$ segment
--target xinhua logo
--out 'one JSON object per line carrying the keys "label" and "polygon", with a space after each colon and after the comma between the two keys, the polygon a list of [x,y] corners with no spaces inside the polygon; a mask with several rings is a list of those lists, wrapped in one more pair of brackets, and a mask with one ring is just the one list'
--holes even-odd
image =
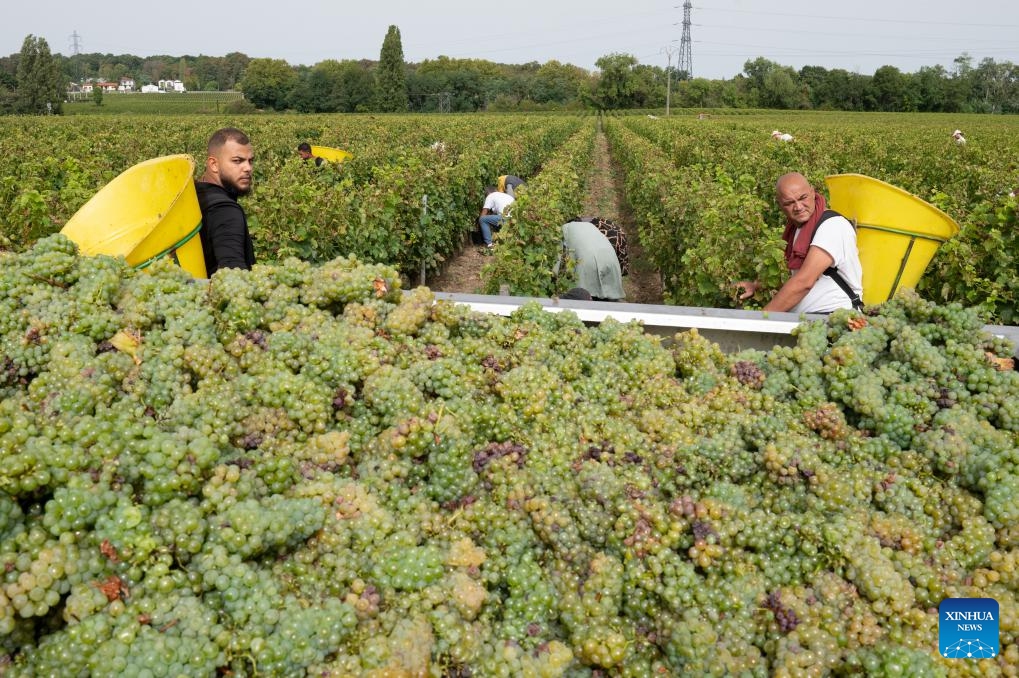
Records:
{"label": "xinhua logo", "polygon": [[995,658],[999,651],[999,606],[996,600],[988,598],[950,598],[944,600],[939,606],[939,650],[943,657],[957,659]]}

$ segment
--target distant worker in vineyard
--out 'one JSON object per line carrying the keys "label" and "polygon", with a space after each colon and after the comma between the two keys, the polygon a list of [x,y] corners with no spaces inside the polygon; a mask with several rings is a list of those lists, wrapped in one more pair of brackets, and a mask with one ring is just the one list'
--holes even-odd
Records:
{"label": "distant worker in vineyard", "polygon": [[205,170],[201,178],[195,184],[202,217],[200,236],[204,252],[207,274],[211,277],[219,268],[235,268],[250,269],[255,263],[254,249],[244,211],[237,199],[251,192],[254,155],[249,138],[237,128],[221,128],[209,138]]}
{"label": "distant worker in vineyard", "polygon": [[496,189],[509,195],[515,197],[515,192],[518,187],[524,184],[524,182],[521,178],[514,175],[499,175]]}
{"label": "distant worker in vineyard", "polygon": [[490,251],[494,246],[492,232],[500,230],[504,220],[509,214],[509,210],[515,199],[512,195],[498,190],[493,185],[485,188],[486,196],[478,221],[482,234],[485,250]]}
{"label": "distant worker in vineyard", "polygon": [[[862,270],[857,247],[855,227],[845,217],[832,210],[827,210],[824,196],[817,192],[801,173],[789,173],[780,177],[776,185],[776,199],[781,210],[787,218],[783,238],[786,242],[785,258],[792,275],[762,310],[769,311],[785,311],[797,313],[829,313],[840,308],[857,308],[862,305]],[[748,300],[762,286],[756,281],[741,281],[736,285],[744,290],[739,299]]]}
{"label": "distant worker in vineyard", "polygon": [[629,267],[628,248],[626,233],[623,229],[615,224],[609,219],[597,216],[581,216],[573,219],[572,221],[586,221],[595,225],[606,237],[612,245],[616,253],[623,276],[627,276]]}
{"label": "distant worker in vineyard", "polygon": [[621,267],[614,248],[606,236],[593,224],[587,221],[573,221],[562,226],[564,248],[567,255],[575,260],[575,285],[587,291],[594,300],[605,301],[617,301],[625,297],[622,280]]}
{"label": "distant worker in vineyard", "polygon": [[313,155],[311,146],[308,142],[303,142],[298,145],[298,153],[305,162],[314,158],[315,166],[321,166],[325,160],[321,157]]}

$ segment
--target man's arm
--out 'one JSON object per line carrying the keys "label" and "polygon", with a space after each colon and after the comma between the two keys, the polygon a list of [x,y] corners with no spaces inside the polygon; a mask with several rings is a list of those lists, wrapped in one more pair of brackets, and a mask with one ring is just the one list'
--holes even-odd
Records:
{"label": "man's arm", "polygon": [[248,268],[246,257],[246,231],[245,220],[242,208],[237,204],[224,203],[214,206],[206,216],[209,228],[210,238],[218,268]]}
{"label": "man's arm", "polygon": [[483,202],[483,206],[481,210],[480,216],[484,216],[496,213],[495,209],[495,199],[493,194],[488,194]]}
{"label": "man's arm", "polygon": [[816,245],[812,245],[809,249],[806,257],[800,269],[786,281],[773,298],[762,310],[769,311],[788,311],[794,307],[804,298],[827,268],[833,264],[834,260],[827,252]]}

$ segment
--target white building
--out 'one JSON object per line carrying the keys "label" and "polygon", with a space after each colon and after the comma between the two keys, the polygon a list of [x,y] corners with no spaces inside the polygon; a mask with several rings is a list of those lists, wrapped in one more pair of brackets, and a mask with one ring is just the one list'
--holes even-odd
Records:
{"label": "white building", "polygon": [[118,91],[123,92],[130,92],[135,90],[135,82],[133,78],[127,77],[122,77],[119,82]]}
{"label": "white building", "polygon": [[157,85],[153,84],[146,84],[141,87],[141,93],[157,93],[161,91]]}
{"label": "white building", "polygon": [[158,80],[158,86],[161,91],[186,92],[183,82],[179,80]]}

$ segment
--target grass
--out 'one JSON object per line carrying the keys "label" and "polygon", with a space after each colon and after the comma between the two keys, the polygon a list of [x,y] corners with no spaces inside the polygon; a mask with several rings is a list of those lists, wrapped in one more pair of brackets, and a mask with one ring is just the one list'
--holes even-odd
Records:
{"label": "grass", "polygon": [[243,94],[239,92],[131,93],[104,93],[101,106],[96,106],[89,95],[84,95],[81,101],[66,102],[63,106],[64,115],[87,115],[124,113],[129,114],[144,114],[148,113],[161,114],[213,114],[222,113],[225,106],[231,102],[243,99]]}

